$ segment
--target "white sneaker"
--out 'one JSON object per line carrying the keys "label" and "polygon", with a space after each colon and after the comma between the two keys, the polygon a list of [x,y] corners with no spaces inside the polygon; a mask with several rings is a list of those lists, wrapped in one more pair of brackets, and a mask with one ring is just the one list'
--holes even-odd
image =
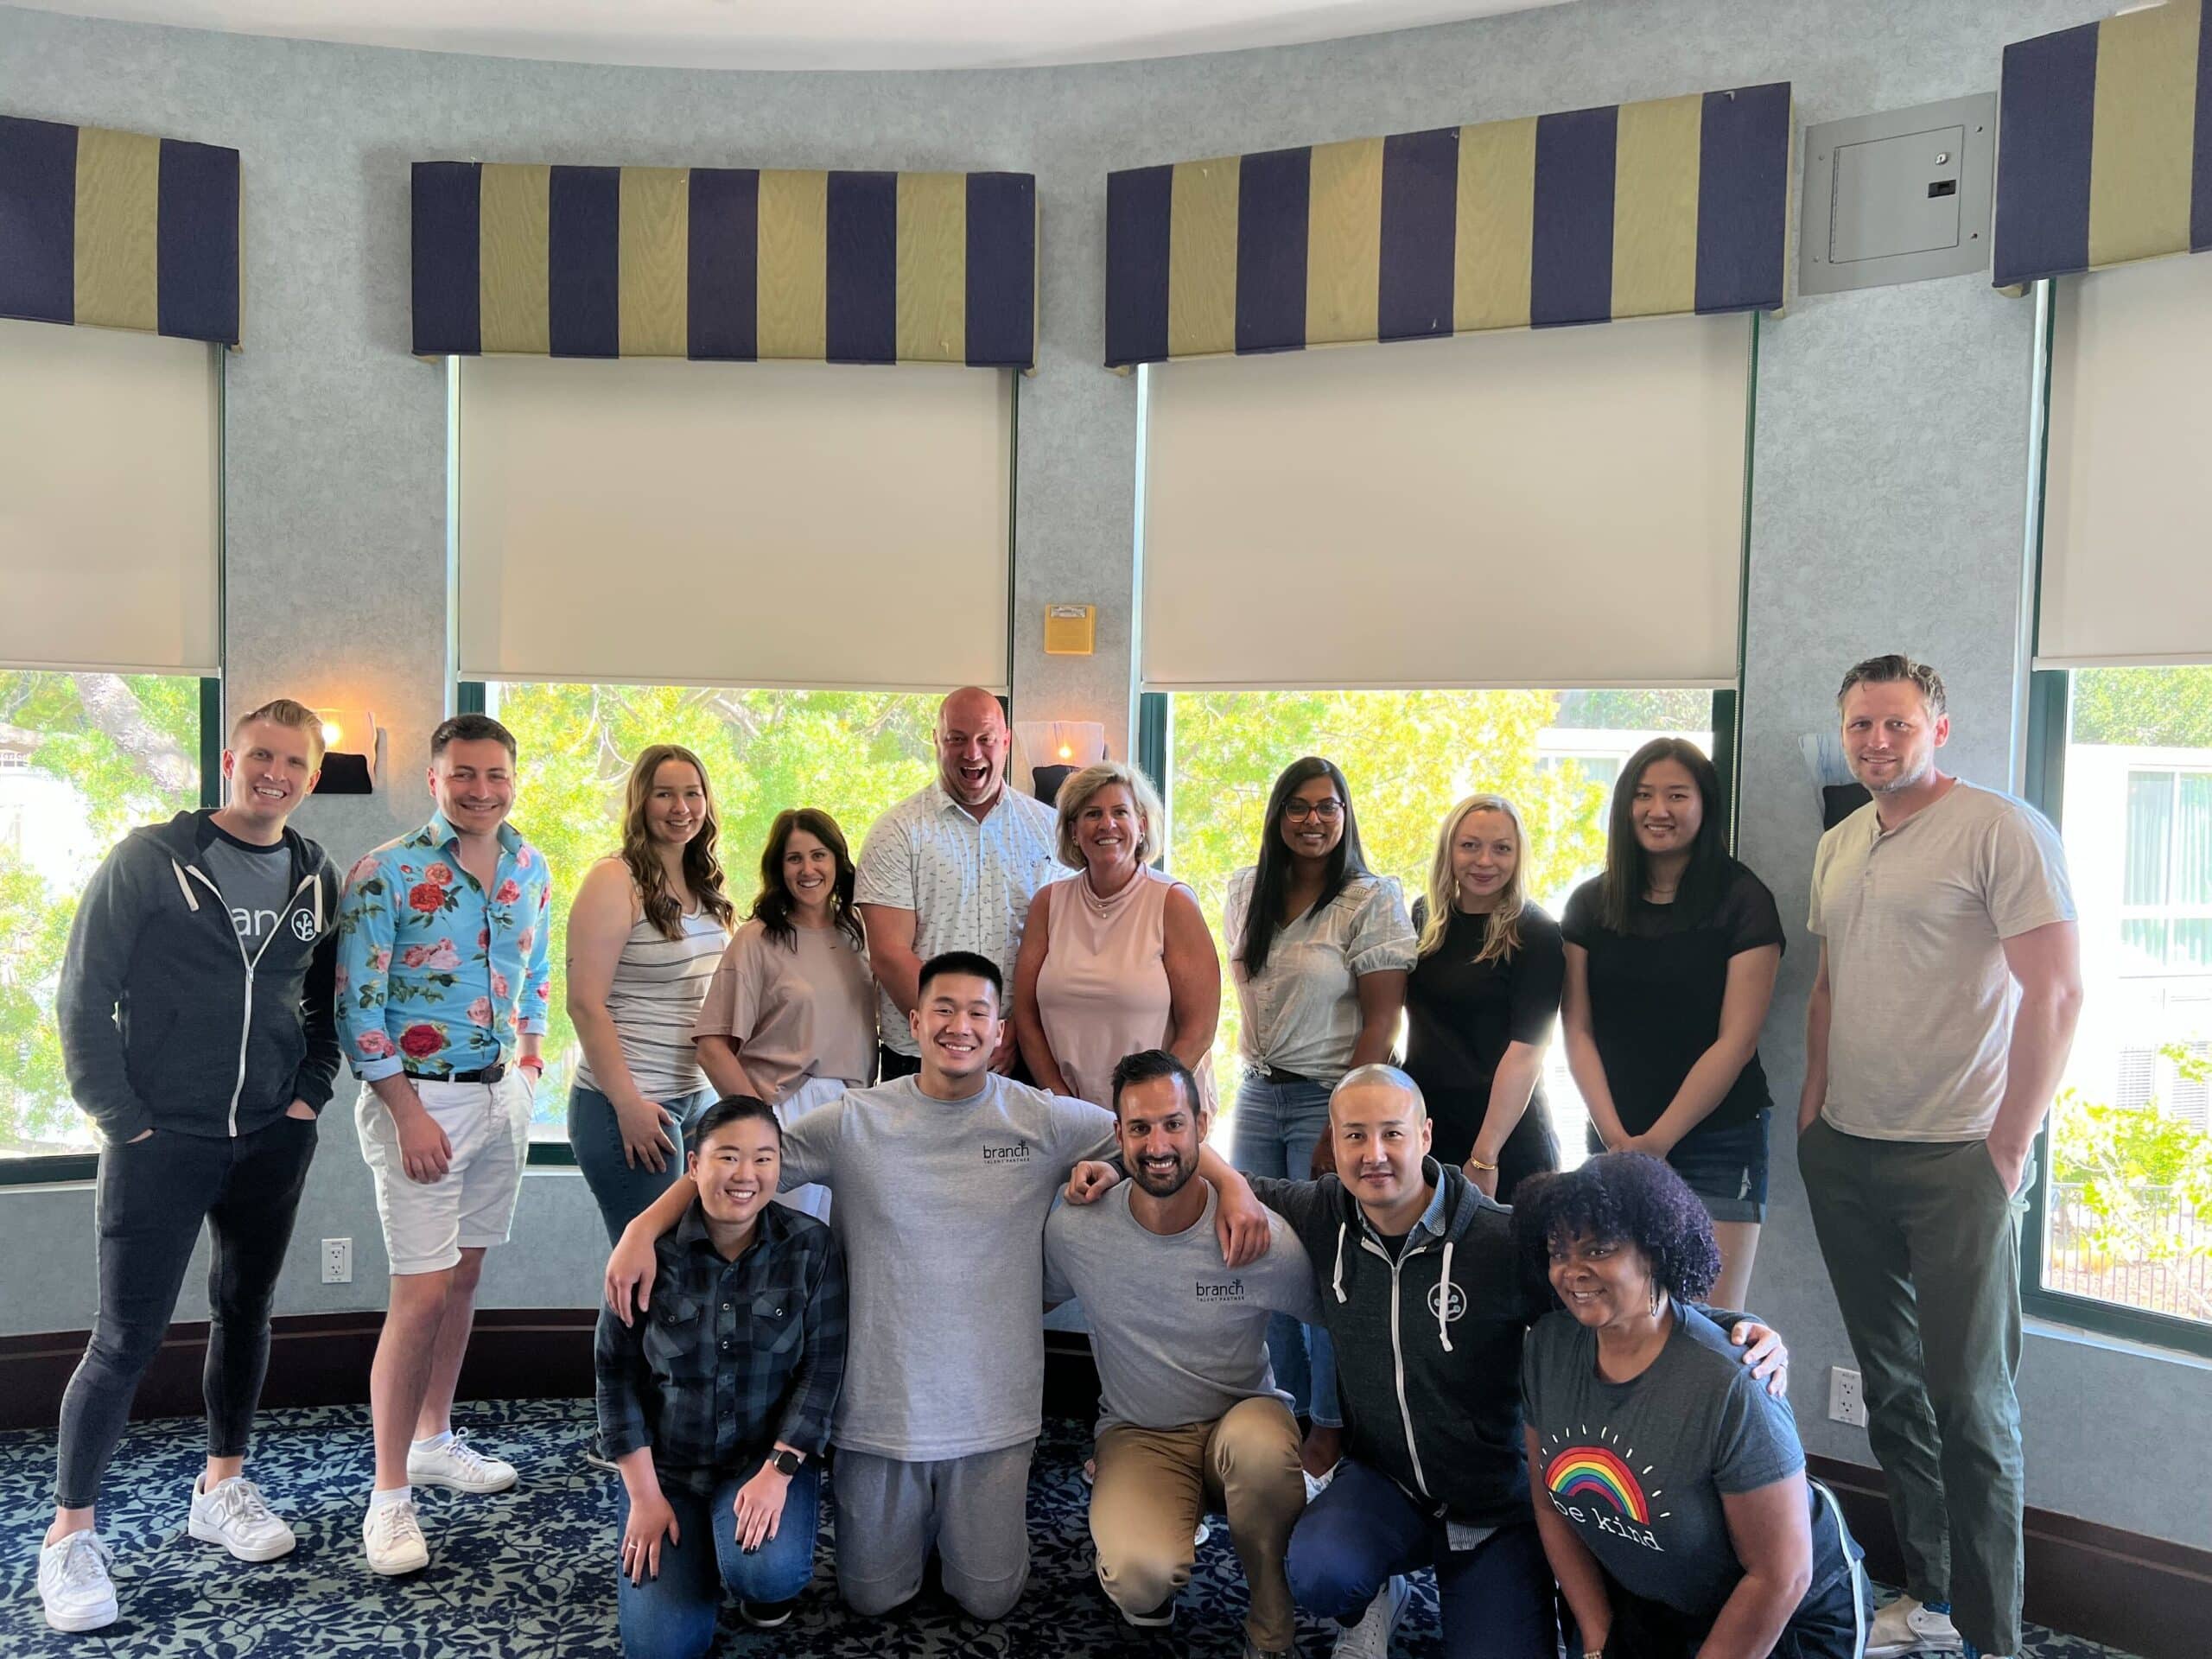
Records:
{"label": "white sneaker", "polygon": [[1391,1637],[1409,1601],[1411,1593],[1409,1582],[1404,1576],[1394,1576],[1384,1585],[1357,1625],[1343,1630],[1337,1639],[1333,1651],[1337,1659],[1386,1659]]}
{"label": "white sneaker", "polygon": [[427,1545],[415,1504],[410,1500],[391,1504],[371,1504],[363,1523],[363,1539],[367,1564],[372,1572],[389,1576],[421,1570],[429,1563]]}
{"label": "white sneaker", "polygon": [[427,1451],[410,1446],[406,1464],[410,1484],[439,1486],[466,1492],[480,1494],[505,1491],[515,1485],[518,1477],[515,1466],[503,1460],[485,1455],[467,1443],[464,1431],[454,1431],[441,1446]]}
{"label": "white sneaker", "polygon": [[1328,1471],[1318,1477],[1302,1469],[1301,1473],[1307,1503],[1312,1503],[1332,1484],[1341,1465],[1333,1465]]}
{"label": "white sneaker", "polygon": [[296,1537],[287,1523],[270,1510],[257,1484],[241,1476],[220,1482],[211,1493],[202,1491],[203,1477],[195,1479],[189,1507],[188,1532],[194,1539],[220,1544],[238,1560],[251,1562],[269,1561],[289,1553],[296,1547]]}
{"label": "white sneaker", "polygon": [[1910,1654],[1957,1654],[1964,1652],[1964,1641],[1948,1614],[1933,1611],[1910,1597],[1902,1595],[1878,1611],[1869,1626],[1866,1650],[1866,1659],[1899,1659]]}
{"label": "white sneaker", "polygon": [[1193,1538],[1193,1551],[1205,1548],[1211,1539],[1211,1528],[1205,1521],[1200,1520],[1196,1527]]}
{"label": "white sneaker", "polygon": [[92,1529],[74,1531],[55,1544],[41,1546],[36,1580],[47,1624],[56,1631],[75,1633],[100,1629],[116,1621],[119,1612],[109,1571],[113,1554]]}

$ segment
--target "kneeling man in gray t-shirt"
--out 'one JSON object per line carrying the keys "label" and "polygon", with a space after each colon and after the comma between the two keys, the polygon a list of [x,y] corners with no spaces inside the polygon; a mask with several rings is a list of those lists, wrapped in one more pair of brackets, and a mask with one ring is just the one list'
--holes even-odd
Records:
{"label": "kneeling man in gray t-shirt", "polygon": [[1112,1075],[1118,1148],[1130,1176],[1094,1205],[1055,1209],[1045,1227],[1046,1300],[1080,1299],[1088,1316],[1103,1390],[1090,1518],[1101,1585],[1132,1625],[1166,1627],[1193,1565],[1193,1531],[1208,1502],[1221,1503],[1249,1588],[1246,1659],[1270,1659],[1294,1648],[1294,1612],[1284,1564],[1287,1539],[1306,1501],[1298,1433],[1287,1395],[1275,1389],[1264,1342],[1269,1313],[1282,1313],[1311,1324],[1320,1317],[1311,1265],[1304,1249],[1281,1218],[1269,1213],[1270,1248],[1242,1269],[1225,1267],[1214,1230],[1217,1194],[1198,1171],[1207,1123],[1191,1072],[1172,1053],[1154,1049],[1123,1058]]}

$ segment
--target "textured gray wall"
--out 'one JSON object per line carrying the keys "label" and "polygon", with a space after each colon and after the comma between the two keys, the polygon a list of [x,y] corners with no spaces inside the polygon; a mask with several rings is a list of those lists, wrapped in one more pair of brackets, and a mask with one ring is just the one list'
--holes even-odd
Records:
{"label": "textured gray wall", "polygon": [[[442,381],[408,354],[407,162],[418,159],[1020,168],[1039,175],[1044,219],[1041,373],[1021,386],[1016,694],[1027,709],[1128,725],[1135,382],[1101,371],[1104,176],[1110,168],[1788,79],[1808,124],[1992,88],[2003,42],[2100,16],[2106,0],[1586,0],[1553,10],[1328,45],[1088,68],[916,75],[738,75],[563,66],[359,49],[95,23],[0,8],[0,106],[9,112],[194,136],[243,150],[247,200],[247,349],[229,364],[229,664],[232,696],[372,703],[391,732],[393,789],[366,802],[313,804],[302,823],[345,859],[417,819],[426,805],[416,759],[446,699]],[[1817,821],[1794,741],[1827,724],[1834,676],[1867,650],[1902,645],[1940,664],[1953,684],[1955,766],[1981,780],[2004,780],[2024,489],[2031,312],[1972,278],[1801,302],[1763,332],[1745,710],[1743,852],[1800,918]],[[2212,1512],[2165,1502],[2212,1478],[2205,1437],[2145,1431],[2201,1417],[2207,1368],[2038,1331],[2023,1364],[2031,1503],[2212,1546]],[[1847,1357],[1782,1131],[1755,1300],[1794,1339],[1800,1420],[1812,1449],[1867,1461],[1863,1435],[1823,1421],[1827,1367]],[[10,1263],[0,1332],[81,1328],[90,1319],[91,1202],[81,1188],[0,1193],[0,1259]],[[486,1300],[514,1306],[586,1302],[601,1252],[596,1217],[577,1178],[548,1171],[526,1182],[516,1248],[493,1255]],[[299,1235],[356,1238],[357,1282],[326,1290],[304,1247],[282,1294],[289,1310],[378,1306],[382,1264],[366,1182],[342,1109],[327,1122]],[[1811,951],[1796,933],[1765,1046],[1779,1092],[1793,1100]],[[1101,605],[1099,653],[1089,660],[1041,657],[1039,607],[1064,598]]]}

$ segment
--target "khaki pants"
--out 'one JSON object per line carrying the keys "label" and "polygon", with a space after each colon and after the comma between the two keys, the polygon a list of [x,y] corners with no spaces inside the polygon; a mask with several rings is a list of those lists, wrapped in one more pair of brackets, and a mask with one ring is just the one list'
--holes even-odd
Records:
{"label": "khaki pants", "polygon": [[1801,1135],[1797,1152],[1815,1230],[1865,1385],[1870,1444],[1883,1470],[1913,1598],[1949,1603],[1959,1631],[1986,1654],[2014,1654],[2021,1645],[2024,1461],[2015,1387],[2022,1341],[2019,1286],[2021,1202],[2006,1192],[1983,1142],[1933,1143],[1880,1141],[1843,1134],[1819,1118]]}
{"label": "khaki pants", "polygon": [[1189,1580],[1193,1562],[1193,1536],[1206,1502],[1218,1502],[1224,1510],[1250,1594],[1246,1632],[1262,1651],[1287,1650],[1294,1643],[1294,1612],[1284,1565],[1287,1540],[1306,1502],[1298,1432],[1291,1413],[1274,1396],[1243,1400],[1217,1421],[1156,1430],[1117,1424],[1097,1437],[1090,1520],[1101,1586],[1123,1613],[1141,1617],[1171,1602]]}

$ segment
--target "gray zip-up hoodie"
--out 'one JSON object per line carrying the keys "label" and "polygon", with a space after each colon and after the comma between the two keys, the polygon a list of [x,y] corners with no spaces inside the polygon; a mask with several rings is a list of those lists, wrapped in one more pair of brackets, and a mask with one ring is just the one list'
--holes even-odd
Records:
{"label": "gray zip-up hoodie", "polygon": [[200,855],[209,813],[198,810],[132,831],[105,858],[88,884],[75,916],[60,976],[55,1009],[72,1095],[111,1146],[130,1141],[148,1128],[212,1137],[235,1137],[264,1128],[298,1098],[319,1111],[330,1097],[340,1058],[333,1006],[340,875],[320,845],[287,828],[291,875],[289,902],[256,957],[238,938],[226,903]]}

